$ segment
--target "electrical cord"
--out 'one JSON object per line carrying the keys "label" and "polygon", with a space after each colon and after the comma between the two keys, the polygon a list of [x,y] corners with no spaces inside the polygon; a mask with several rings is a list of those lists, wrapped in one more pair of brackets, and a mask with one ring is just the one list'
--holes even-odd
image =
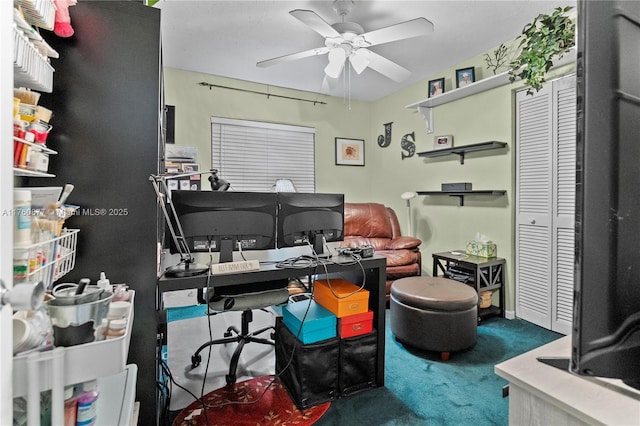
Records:
{"label": "electrical cord", "polygon": [[[359,255],[355,254],[342,254],[351,258],[349,262],[338,262],[322,258],[316,253],[311,244],[307,241],[313,256],[303,255],[272,263],[278,268],[303,269],[322,266],[330,290],[336,299],[345,299],[363,290],[366,285],[366,274]],[[212,346],[208,346],[208,355],[199,398],[190,391],[175,381],[167,364],[161,359],[160,364],[171,383],[190,394],[195,400],[199,401],[205,411],[205,419],[208,426],[208,417],[205,410],[219,408],[228,405],[251,405],[260,401],[275,382],[292,364],[297,348],[300,343],[300,337],[311,305],[309,301],[296,335],[295,344],[292,349],[289,359],[280,372],[274,374],[272,379],[257,399],[250,401],[229,401],[214,405],[208,405],[204,400],[204,392],[206,380],[211,359]],[[363,281],[357,290],[345,295],[338,295],[331,285],[328,269],[328,264],[352,265],[357,263],[360,267],[363,274]],[[210,258],[206,284],[207,292],[214,288],[210,285],[212,278],[211,269],[213,259],[210,247],[209,252]],[[209,339],[213,341],[213,334],[210,316],[208,316],[208,327]],[[169,385],[168,390],[168,401],[170,401],[172,389]],[[246,260],[242,251],[241,244],[239,250],[242,258]],[[304,288],[310,289],[303,284]],[[300,282],[299,278],[295,278]]]}

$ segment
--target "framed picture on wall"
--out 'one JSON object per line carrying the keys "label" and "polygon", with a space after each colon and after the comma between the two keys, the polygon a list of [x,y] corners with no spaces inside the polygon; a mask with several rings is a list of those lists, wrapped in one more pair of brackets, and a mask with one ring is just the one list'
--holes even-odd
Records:
{"label": "framed picture on wall", "polygon": [[364,140],[357,139],[335,138],[335,147],[336,159],[335,161],[336,165],[363,166],[365,165],[364,149]]}
{"label": "framed picture on wall", "polygon": [[[182,169],[183,173],[186,173],[199,172],[200,168],[198,163],[182,163]],[[200,180],[200,175],[195,175],[190,177],[191,180]]]}
{"label": "framed picture on wall", "polygon": [[475,82],[475,67],[467,67],[469,68],[456,69],[456,87],[458,88],[463,87]]}
{"label": "framed picture on wall", "polygon": [[434,139],[434,145],[433,149],[436,150],[442,149],[449,148],[453,147],[453,136],[451,135],[442,135],[440,136],[435,136]]}
{"label": "framed picture on wall", "polygon": [[444,78],[433,79],[435,80],[430,80],[428,83],[429,93],[428,97],[431,97],[436,96],[441,94],[445,92],[444,86],[445,82],[445,78],[443,77]]}

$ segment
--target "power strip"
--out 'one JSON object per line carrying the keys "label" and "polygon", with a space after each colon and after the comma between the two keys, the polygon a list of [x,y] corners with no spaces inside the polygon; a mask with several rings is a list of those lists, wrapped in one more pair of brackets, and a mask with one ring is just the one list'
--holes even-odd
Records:
{"label": "power strip", "polygon": [[250,260],[248,261],[239,261],[222,263],[212,264],[211,267],[211,275],[220,275],[240,273],[249,272],[260,271],[260,264],[258,260]]}

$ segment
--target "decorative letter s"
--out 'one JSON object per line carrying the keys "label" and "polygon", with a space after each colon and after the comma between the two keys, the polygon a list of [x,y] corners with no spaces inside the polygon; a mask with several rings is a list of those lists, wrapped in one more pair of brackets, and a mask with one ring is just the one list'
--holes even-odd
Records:
{"label": "decorative letter s", "polygon": [[413,132],[404,135],[401,140],[401,149],[407,152],[406,156],[402,151],[402,159],[412,157],[415,153],[416,148],[415,145],[415,132]]}

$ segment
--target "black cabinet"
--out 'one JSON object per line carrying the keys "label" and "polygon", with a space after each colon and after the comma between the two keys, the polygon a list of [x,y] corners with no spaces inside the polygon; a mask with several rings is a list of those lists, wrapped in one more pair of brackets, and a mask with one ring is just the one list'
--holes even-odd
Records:
{"label": "black cabinet", "polygon": [[504,288],[505,283],[504,279],[505,259],[497,257],[493,258],[487,258],[465,254],[464,250],[458,251],[451,251],[436,253],[432,253],[433,261],[433,277],[438,276],[439,273],[447,277],[467,284],[475,288],[479,295],[486,291],[499,292],[498,301],[498,305],[491,304],[489,307],[479,309],[479,318],[494,315],[504,316],[504,305],[505,301]]}

